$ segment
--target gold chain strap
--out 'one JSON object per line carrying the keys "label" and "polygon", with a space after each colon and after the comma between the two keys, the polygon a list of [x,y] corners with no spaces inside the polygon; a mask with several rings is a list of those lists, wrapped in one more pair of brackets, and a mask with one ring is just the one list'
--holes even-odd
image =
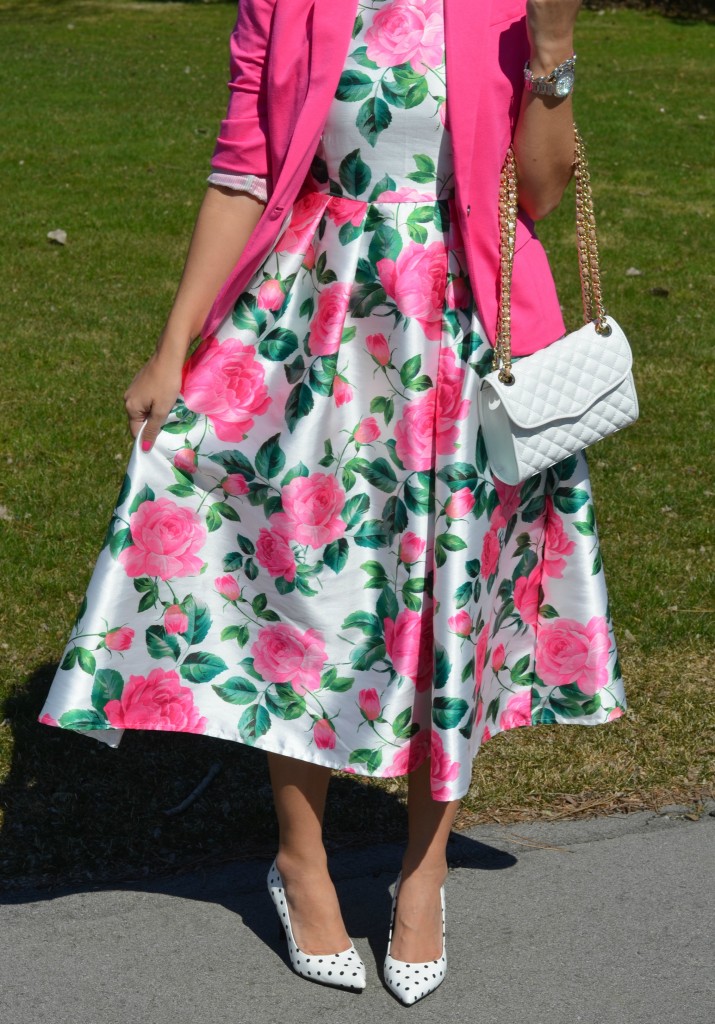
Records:
{"label": "gold chain strap", "polygon": [[[584,319],[584,323],[595,322],[596,331],[604,335],[610,334],[601,292],[599,256],[591,185],[584,144],[579,132],[574,125],[575,143],[576,220],[576,230]],[[511,348],[511,288],[516,232],[518,200],[518,186],[514,153],[511,146],[506,156],[501,175],[499,203],[500,231],[500,301],[492,368],[499,371],[498,379],[503,383],[513,384]]]}

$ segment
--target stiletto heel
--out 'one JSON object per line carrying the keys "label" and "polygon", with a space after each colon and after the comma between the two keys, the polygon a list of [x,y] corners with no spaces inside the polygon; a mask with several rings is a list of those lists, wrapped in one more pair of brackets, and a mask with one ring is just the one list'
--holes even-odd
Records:
{"label": "stiletto heel", "polygon": [[397,960],[391,956],[391,946],[401,874],[397,878],[393,899],[387,951],[384,963],[384,979],[386,986],[399,1001],[406,1005],[411,1005],[435,990],[444,980],[447,966],[446,949],[446,921],[444,885],[440,890],[442,918],[442,953],[439,959],[423,963],[407,963]]}
{"label": "stiletto heel", "polygon": [[288,947],[291,966],[301,976],[315,982],[355,990],[362,990],[366,984],[365,966],[353,944],[346,950],[330,954],[305,954],[298,947],[293,934],[282,877],[274,861],[269,871],[267,881],[269,893],[278,913]]}

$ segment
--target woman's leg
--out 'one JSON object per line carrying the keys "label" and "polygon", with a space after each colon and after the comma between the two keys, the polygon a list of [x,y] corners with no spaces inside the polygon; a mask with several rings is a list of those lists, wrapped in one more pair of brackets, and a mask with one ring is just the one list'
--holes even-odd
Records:
{"label": "woman's leg", "polygon": [[351,943],[344,925],[335,889],[328,873],[326,852],[323,844],[322,831],[324,808],[331,772],[330,768],[275,754],[267,754],[279,829],[279,847],[276,862],[284,882],[291,922],[297,945],[306,954],[334,953],[348,949]]}
{"label": "woman's leg", "polygon": [[410,963],[431,961],[439,957],[442,951],[441,907],[439,891],[447,875],[446,846],[460,800],[445,802],[432,800],[430,785],[430,761],[428,758],[421,766],[410,774],[408,782],[408,842],[403,859],[401,880],[391,948],[391,954],[395,959]]}

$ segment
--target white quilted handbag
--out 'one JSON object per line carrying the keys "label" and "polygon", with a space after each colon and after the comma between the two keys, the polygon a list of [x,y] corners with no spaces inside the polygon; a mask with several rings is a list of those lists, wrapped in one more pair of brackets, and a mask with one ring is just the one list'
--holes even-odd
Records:
{"label": "white quilted handbag", "polygon": [[514,153],[510,148],[503,168],[500,201],[501,245],[501,298],[492,372],[482,380],[478,396],[478,412],[489,462],[495,475],[508,484],[515,485],[635,421],[638,416],[638,402],[631,370],[632,356],[626,336],[614,319],[606,316],[601,297],[597,247],[589,176],[582,141],[576,130],[576,181],[577,233],[585,325],[567,335],[547,347],[517,360],[517,366],[512,370],[510,339],[510,291],[516,226],[517,188]]}

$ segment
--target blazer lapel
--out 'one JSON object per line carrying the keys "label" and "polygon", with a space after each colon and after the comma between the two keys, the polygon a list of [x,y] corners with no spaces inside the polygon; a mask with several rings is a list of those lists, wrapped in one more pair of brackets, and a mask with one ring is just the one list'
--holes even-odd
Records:
{"label": "blazer lapel", "polygon": [[493,0],[444,0],[445,38],[448,117],[452,139],[456,181],[466,190],[470,180],[480,101],[482,96],[480,69],[493,7]]}

